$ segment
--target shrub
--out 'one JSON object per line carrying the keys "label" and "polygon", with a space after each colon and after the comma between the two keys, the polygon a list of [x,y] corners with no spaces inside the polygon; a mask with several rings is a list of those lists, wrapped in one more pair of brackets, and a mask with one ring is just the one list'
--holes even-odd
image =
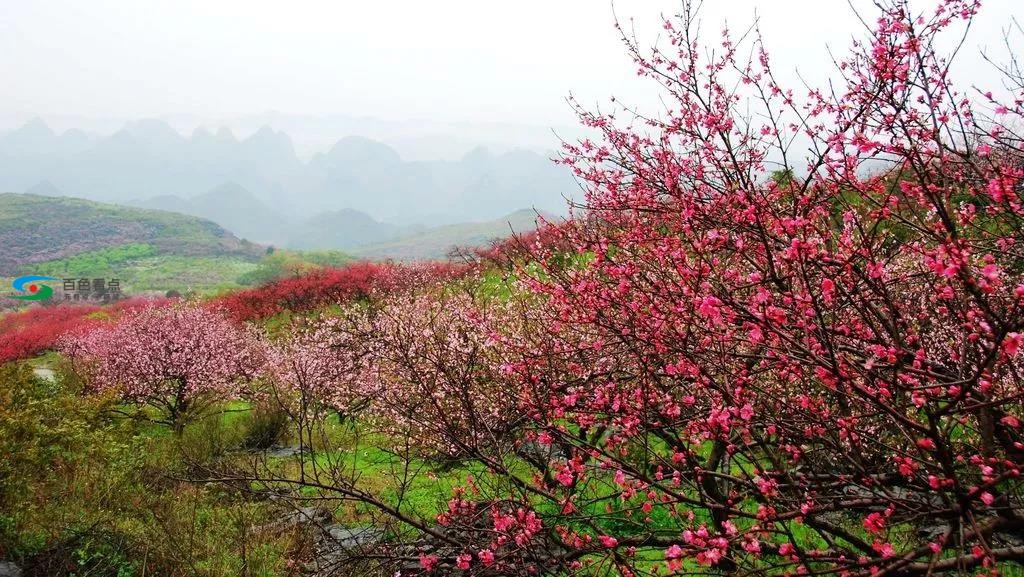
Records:
{"label": "shrub", "polygon": [[61,337],[67,334],[87,331],[90,327],[99,326],[103,321],[140,307],[163,302],[157,300],[131,299],[104,306],[88,304],[60,304],[49,306],[34,306],[22,311],[9,313],[0,317],[0,364],[15,360],[26,359],[53,348]]}
{"label": "shrub", "polygon": [[244,420],[244,436],[242,442],[242,446],[249,449],[259,450],[271,448],[279,444],[287,436],[289,422],[287,414],[279,408],[267,403],[257,403]]}

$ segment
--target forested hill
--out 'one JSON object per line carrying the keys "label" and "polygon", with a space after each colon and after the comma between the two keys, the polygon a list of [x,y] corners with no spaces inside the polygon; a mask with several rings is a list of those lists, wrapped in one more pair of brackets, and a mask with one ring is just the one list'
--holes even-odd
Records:
{"label": "forested hill", "polygon": [[153,246],[160,253],[194,256],[231,255],[255,259],[264,253],[264,247],[238,238],[214,222],[200,218],[164,211],[124,207],[65,197],[52,197],[27,194],[0,193],[0,277],[21,274],[26,265],[65,258],[79,254],[106,248],[141,243]]}

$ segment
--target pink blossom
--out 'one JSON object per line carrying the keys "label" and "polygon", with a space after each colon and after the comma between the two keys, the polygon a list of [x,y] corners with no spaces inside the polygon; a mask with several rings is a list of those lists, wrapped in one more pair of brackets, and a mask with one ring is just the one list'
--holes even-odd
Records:
{"label": "pink blossom", "polygon": [[565,466],[560,469],[556,475],[556,479],[564,486],[572,486],[574,482],[574,476],[572,472],[569,467]]}
{"label": "pink blossom", "polygon": [[884,531],[886,523],[885,518],[882,514],[875,512],[868,515],[863,521],[863,525],[868,532],[874,534],[880,534]]}
{"label": "pink blossom", "polygon": [[421,554],[419,558],[419,563],[422,569],[428,572],[433,570],[437,564],[439,560],[437,556],[433,555]]}

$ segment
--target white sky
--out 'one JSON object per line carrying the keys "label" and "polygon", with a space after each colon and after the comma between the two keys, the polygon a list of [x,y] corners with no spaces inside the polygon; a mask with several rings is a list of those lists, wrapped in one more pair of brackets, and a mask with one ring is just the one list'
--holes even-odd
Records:
{"label": "white sky", "polygon": [[[612,4],[606,0],[363,0],[182,0],[170,1],[128,0],[0,0],[0,115],[72,115],[125,118],[178,114],[223,118],[275,110],[293,114],[373,116],[398,120],[424,118],[447,121],[571,124],[574,119],[563,99],[571,90],[585,103],[605,103],[610,95],[641,104],[653,102],[645,84],[638,83],[612,26]],[[829,63],[825,45],[841,52],[859,26],[846,0],[706,0],[705,27],[713,34],[727,15],[734,30],[747,26],[757,10],[776,67],[786,72],[797,68],[811,79],[822,79]],[[1013,16],[1024,19],[1024,9],[1012,0],[988,0],[970,38],[965,69],[971,82],[986,83],[995,78],[975,65],[979,46],[1001,50],[1001,31]],[[659,14],[676,11],[679,0],[618,0],[614,8],[621,18],[636,17],[638,32],[652,40],[657,36]],[[934,5],[928,0],[914,3],[920,7]]]}

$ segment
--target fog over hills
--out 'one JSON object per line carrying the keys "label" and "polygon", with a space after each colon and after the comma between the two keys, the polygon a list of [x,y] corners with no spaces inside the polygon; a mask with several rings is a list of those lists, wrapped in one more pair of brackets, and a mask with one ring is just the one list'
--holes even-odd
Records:
{"label": "fog over hills", "polygon": [[[182,212],[210,218],[236,234],[255,241],[285,243],[291,238],[305,238],[295,227],[316,227],[355,210],[386,227],[408,228],[494,220],[524,208],[559,214],[564,212],[565,198],[579,189],[566,168],[552,163],[550,154],[510,148],[498,153],[479,146],[456,160],[405,160],[390,146],[365,137],[345,136],[305,161],[297,155],[289,134],[265,126],[240,139],[229,129],[198,128],[186,137],[162,120],[139,120],[103,137],[74,128],[58,133],[38,118],[0,136],[0,190],[75,197]],[[377,229],[363,240],[377,243],[387,238]]]}
{"label": "fog over hills", "polygon": [[230,182],[188,199],[173,195],[164,195],[141,201],[131,201],[127,203],[138,207],[163,210],[195,216],[212,220],[240,237],[274,243],[280,245],[286,244],[288,220],[283,218],[276,212],[250,192],[236,183]]}
{"label": "fog over hills", "polygon": [[548,214],[538,214],[531,210],[520,210],[491,221],[453,224],[435,227],[419,231],[405,231],[391,239],[359,246],[349,251],[357,256],[406,260],[443,258],[449,254],[453,248],[482,247],[488,245],[493,240],[507,237],[514,233],[523,233],[536,229],[542,218],[549,221],[553,220],[555,216]]}

